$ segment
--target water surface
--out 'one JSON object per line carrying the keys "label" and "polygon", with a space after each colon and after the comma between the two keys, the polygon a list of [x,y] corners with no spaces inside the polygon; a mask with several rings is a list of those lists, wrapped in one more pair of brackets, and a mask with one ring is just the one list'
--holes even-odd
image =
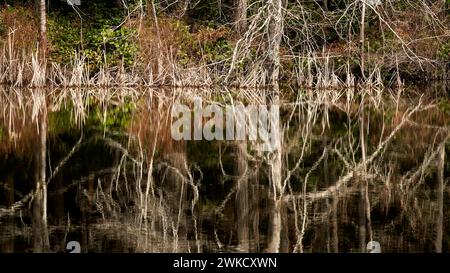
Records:
{"label": "water surface", "polygon": [[[0,252],[28,252],[39,251],[64,252],[68,241],[79,241],[83,252],[367,252],[366,246],[369,241],[379,241],[383,252],[449,252],[450,246],[448,177],[450,169],[446,156],[449,141],[450,105],[447,99],[435,99],[437,91],[431,90],[424,96],[419,96],[413,87],[401,91],[376,88],[369,90],[310,90],[292,89],[280,99],[280,131],[282,135],[281,149],[276,152],[262,151],[255,141],[174,141],[170,134],[170,108],[178,101],[192,106],[194,96],[202,96],[205,103],[218,103],[222,106],[239,100],[246,104],[266,103],[264,89],[251,96],[249,90],[133,89],[74,89],[52,90],[18,89],[0,87]],[[47,228],[37,219],[32,195],[42,174],[47,182]],[[48,233],[48,246],[44,248],[46,237]]]}

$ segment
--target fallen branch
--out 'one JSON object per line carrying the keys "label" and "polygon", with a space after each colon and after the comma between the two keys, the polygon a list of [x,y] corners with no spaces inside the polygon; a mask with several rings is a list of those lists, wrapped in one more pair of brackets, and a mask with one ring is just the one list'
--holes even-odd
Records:
{"label": "fallen branch", "polygon": [[73,155],[77,152],[81,145],[82,144],[83,136],[81,136],[77,143],[74,146],[71,150],[66,156],[67,157],[63,158],[55,169],[51,174],[46,183],[49,184],[54,177],[58,174],[61,169]]}

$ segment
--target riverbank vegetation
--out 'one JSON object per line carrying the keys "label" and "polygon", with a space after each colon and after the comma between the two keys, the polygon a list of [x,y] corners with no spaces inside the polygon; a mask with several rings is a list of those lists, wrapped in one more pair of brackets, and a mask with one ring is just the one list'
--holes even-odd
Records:
{"label": "riverbank vegetation", "polygon": [[[0,243],[0,252],[26,251],[43,252],[63,251],[71,238],[80,242],[83,251],[182,252],[225,251],[262,252],[367,252],[367,242],[378,240],[386,251],[449,252],[450,245],[447,210],[450,192],[446,184],[450,166],[444,158],[448,152],[450,105],[448,101],[450,14],[448,0],[212,0],[190,1],[142,0],[98,1],[54,0],[0,0]],[[195,113],[195,102],[199,99],[220,109],[242,104],[278,109],[269,120],[259,115],[257,126],[269,126],[274,131],[275,149],[264,150],[259,140],[174,140],[171,130],[174,106],[184,104]],[[250,119],[244,129],[251,133],[256,122]],[[225,124],[214,123],[214,130],[225,130]]]}
{"label": "riverbank vegetation", "polygon": [[336,0],[318,1],[249,1],[245,0],[225,1],[146,1],[140,0],[118,1],[81,1],[81,5],[70,5],[64,1],[48,1],[45,49],[38,45],[40,23],[37,2],[24,0],[20,1],[5,1],[0,6],[0,82],[16,85],[54,85],[71,86],[94,85],[153,85],[200,86],[221,85],[260,86],[277,83],[322,87],[346,86],[364,82],[371,84],[379,81],[390,84],[397,83],[400,77],[403,81],[448,80],[450,45],[450,16],[448,0],[420,1],[401,0],[377,1]]}

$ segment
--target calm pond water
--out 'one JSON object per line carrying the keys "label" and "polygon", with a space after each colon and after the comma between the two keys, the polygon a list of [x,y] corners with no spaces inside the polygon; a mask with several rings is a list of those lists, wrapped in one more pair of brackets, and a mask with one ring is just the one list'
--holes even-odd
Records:
{"label": "calm pond water", "polygon": [[[82,252],[366,252],[368,241],[379,241],[382,252],[450,252],[449,194],[448,179],[450,171],[447,155],[449,148],[450,103],[446,96],[433,89],[420,96],[416,88],[408,87],[401,91],[377,88],[364,90],[300,90],[291,87],[281,99],[268,102],[279,105],[280,150],[266,151],[255,140],[174,140],[171,134],[171,110],[174,104],[181,103],[194,110],[194,96],[202,96],[204,105],[218,103],[219,108],[240,101],[245,105],[266,103],[266,90],[251,90],[131,89],[76,89],[44,90],[0,88],[0,252],[31,252],[36,251],[65,252],[68,241],[79,241]],[[45,206],[36,195],[36,185],[41,179],[47,185]]]}

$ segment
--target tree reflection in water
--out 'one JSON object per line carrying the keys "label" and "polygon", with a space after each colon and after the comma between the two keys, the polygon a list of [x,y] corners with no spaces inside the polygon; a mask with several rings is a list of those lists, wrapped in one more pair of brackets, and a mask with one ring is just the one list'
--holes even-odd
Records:
{"label": "tree reflection in water", "polygon": [[[448,126],[450,119],[441,103],[430,97],[400,97],[392,90],[363,89],[357,97],[354,90],[296,91],[296,97],[281,98],[261,91],[252,97],[241,97],[232,90],[219,91],[188,89],[119,89],[76,89],[46,90],[2,88],[0,94],[1,113],[0,130],[0,206],[0,244],[2,252],[63,252],[68,241],[80,241],[82,252],[264,252],[365,252],[367,241],[379,241],[384,252],[445,252],[449,250],[447,217],[449,192],[445,182],[448,170],[445,157],[449,135]],[[192,106],[194,95],[204,96],[206,102],[216,101],[223,105],[238,101],[248,104],[280,105],[280,149],[267,153],[254,141],[175,141],[170,137],[171,108],[177,101]]]}

